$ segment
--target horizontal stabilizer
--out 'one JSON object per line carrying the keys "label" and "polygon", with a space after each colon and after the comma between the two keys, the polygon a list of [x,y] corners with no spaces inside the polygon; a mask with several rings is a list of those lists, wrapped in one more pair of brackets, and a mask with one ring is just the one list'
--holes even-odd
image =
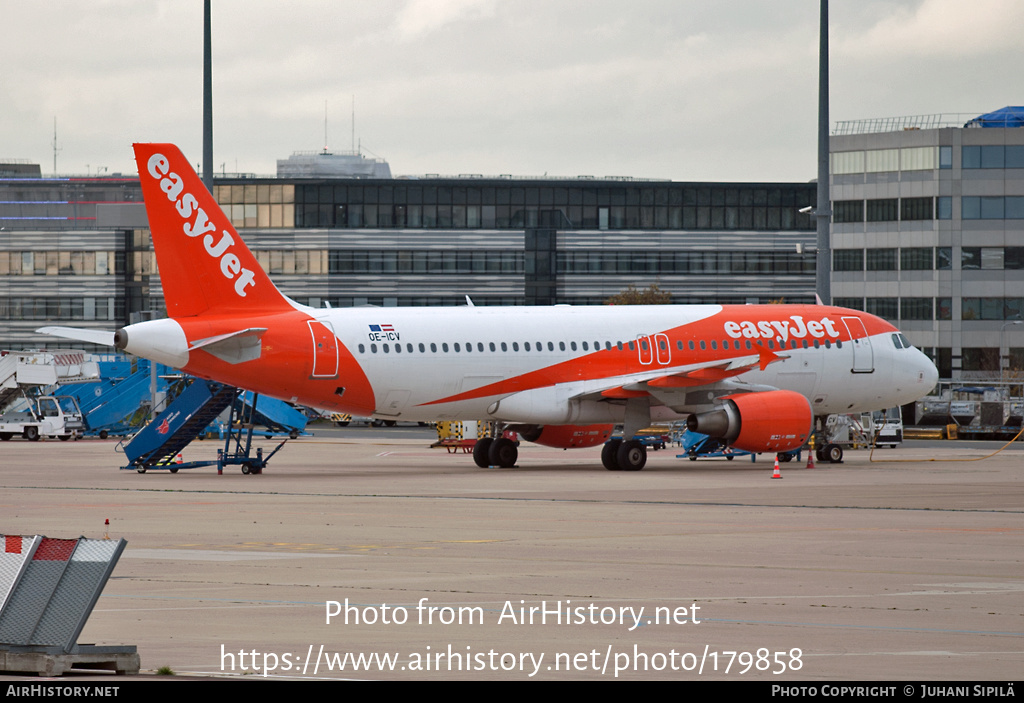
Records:
{"label": "horizontal stabilizer", "polygon": [[189,351],[202,350],[230,364],[236,364],[257,359],[261,354],[261,338],[268,328],[248,328],[239,331],[198,340],[189,345]]}
{"label": "horizontal stabilizer", "polygon": [[50,326],[36,329],[37,333],[49,335],[107,346],[114,346],[114,331],[72,328],[70,327]]}

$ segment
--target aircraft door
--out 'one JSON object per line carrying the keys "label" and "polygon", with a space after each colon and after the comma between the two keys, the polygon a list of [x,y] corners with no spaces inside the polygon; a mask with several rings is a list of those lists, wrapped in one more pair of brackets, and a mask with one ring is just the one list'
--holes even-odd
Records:
{"label": "aircraft door", "polygon": [[338,374],[339,358],[337,340],[330,323],[313,320],[307,320],[311,336],[313,348],[313,358],[312,369],[310,377],[316,379],[336,378]]}
{"label": "aircraft door", "polygon": [[652,337],[656,347],[656,356],[658,365],[668,365],[671,360],[671,349],[668,337],[665,333],[658,333]]}
{"label": "aircraft door", "polygon": [[643,365],[649,365],[653,363],[654,355],[650,337],[642,335],[638,335],[636,341],[639,357],[639,362]]}
{"label": "aircraft door", "polygon": [[652,365],[656,361],[658,365],[668,365],[671,360],[671,353],[670,344],[667,335],[663,333],[656,334],[647,336],[638,334],[636,342],[639,356],[639,362],[643,365]]}
{"label": "aircraft door", "polygon": [[853,351],[853,358],[851,372],[856,373],[870,373],[874,372],[872,345],[863,322],[859,317],[843,317],[842,320],[851,337],[851,344]]}

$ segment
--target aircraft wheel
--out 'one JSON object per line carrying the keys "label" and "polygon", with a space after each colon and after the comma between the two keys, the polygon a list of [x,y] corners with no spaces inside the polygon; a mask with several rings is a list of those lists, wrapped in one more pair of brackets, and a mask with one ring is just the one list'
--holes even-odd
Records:
{"label": "aircraft wheel", "polygon": [[843,458],[843,450],[841,446],[833,444],[828,444],[824,450],[826,460],[832,463],[841,463]]}
{"label": "aircraft wheel", "polygon": [[489,449],[488,456],[491,465],[495,465],[501,468],[510,468],[514,467],[518,457],[518,450],[514,442],[504,437],[502,437],[494,440]]}
{"label": "aircraft wheel", "polygon": [[488,437],[477,440],[473,450],[473,458],[476,465],[481,468],[489,468],[490,464],[489,455],[489,451],[494,440]]}
{"label": "aircraft wheel", "polygon": [[30,441],[38,441],[40,436],[38,428],[33,426],[25,427],[23,434],[26,439]]}
{"label": "aircraft wheel", "polygon": [[638,471],[644,468],[647,458],[646,448],[641,442],[634,440],[622,442],[616,455],[617,462],[621,469],[627,471]]}
{"label": "aircraft wheel", "polygon": [[602,463],[607,470],[614,471],[620,470],[617,460],[617,452],[622,443],[622,439],[611,439],[603,445],[601,456]]}
{"label": "aircraft wheel", "polygon": [[776,455],[780,462],[785,463],[792,461],[794,455],[787,453],[780,453]]}
{"label": "aircraft wheel", "polygon": [[815,449],[815,458],[820,462],[826,461],[826,455],[825,457],[824,447],[819,447]]}

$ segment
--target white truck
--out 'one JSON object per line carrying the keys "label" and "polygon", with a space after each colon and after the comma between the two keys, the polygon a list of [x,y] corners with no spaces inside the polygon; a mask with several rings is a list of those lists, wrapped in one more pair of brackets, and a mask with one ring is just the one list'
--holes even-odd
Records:
{"label": "white truck", "polygon": [[43,396],[36,398],[28,398],[28,407],[24,410],[7,412],[0,416],[0,440],[7,441],[16,435],[20,435],[29,441],[37,441],[41,436],[56,437],[63,441],[81,436],[84,429],[82,414],[75,399],[69,396]]}

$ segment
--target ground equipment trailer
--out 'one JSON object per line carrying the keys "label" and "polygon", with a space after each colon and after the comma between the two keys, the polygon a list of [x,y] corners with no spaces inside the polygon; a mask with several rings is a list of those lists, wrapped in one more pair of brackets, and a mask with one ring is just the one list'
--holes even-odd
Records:
{"label": "ground equipment trailer", "polygon": [[28,407],[24,410],[7,412],[0,416],[0,440],[7,441],[17,434],[32,442],[43,436],[57,437],[63,441],[80,436],[84,429],[81,412],[74,398],[67,396],[41,396],[37,398],[28,398]]}

